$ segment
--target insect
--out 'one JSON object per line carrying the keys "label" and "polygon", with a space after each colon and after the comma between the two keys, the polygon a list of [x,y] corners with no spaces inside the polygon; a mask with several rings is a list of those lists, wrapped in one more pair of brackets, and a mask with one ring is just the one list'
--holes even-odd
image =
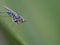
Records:
{"label": "insect", "polygon": [[12,17],[14,21],[14,22],[18,23],[22,23],[25,22],[24,18],[20,15],[19,15],[14,11],[6,6],[3,7],[8,11],[6,13],[11,16],[12,16]]}

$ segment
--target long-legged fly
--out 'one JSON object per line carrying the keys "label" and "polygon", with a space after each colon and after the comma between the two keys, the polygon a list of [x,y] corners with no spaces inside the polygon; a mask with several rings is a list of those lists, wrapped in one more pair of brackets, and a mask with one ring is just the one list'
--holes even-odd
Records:
{"label": "long-legged fly", "polygon": [[[14,11],[6,6],[3,7],[8,11],[6,13],[11,16],[12,16],[12,17],[14,21],[14,22],[18,23],[22,23],[25,22],[24,18],[20,15],[19,15]],[[3,13],[3,12],[2,11],[2,13]]]}

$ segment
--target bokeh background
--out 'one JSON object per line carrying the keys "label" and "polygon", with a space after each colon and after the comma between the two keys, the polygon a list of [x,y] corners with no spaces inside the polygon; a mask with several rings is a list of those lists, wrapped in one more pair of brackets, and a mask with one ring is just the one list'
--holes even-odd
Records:
{"label": "bokeh background", "polygon": [[25,22],[22,24],[17,24],[14,22],[13,22],[11,17],[5,13],[6,14],[0,14],[0,45],[60,45],[60,0],[0,0],[0,12],[6,12],[6,10],[2,7],[5,6],[6,6],[12,9],[18,13],[19,14],[23,16],[25,20],[26,18],[27,20],[27,22]]}

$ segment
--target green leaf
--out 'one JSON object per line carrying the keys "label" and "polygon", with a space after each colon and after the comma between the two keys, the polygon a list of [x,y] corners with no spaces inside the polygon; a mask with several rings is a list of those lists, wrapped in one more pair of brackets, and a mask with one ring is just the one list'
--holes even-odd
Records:
{"label": "green leaf", "polygon": [[14,22],[13,22],[11,17],[10,17],[6,14],[1,14],[0,17],[0,30],[1,28],[3,35],[4,33],[5,39],[6,39],[8,44],[11,45],[60,45],[60,35],[59,37],[60,33],[59,31],[60,29],[60,15],[58,14],[60,14],[59,10],[60,12],[60,8],[59,4],[60,6],[60,1],[58,0],[0,0],[0,11],[7,11],[3,8],[1,7],[7,5],[7,7],[8,7],[15,11],[19,14],[21,14],[26,20],[27,18],[27,22],[25,22],[22,24],[17,24]]}

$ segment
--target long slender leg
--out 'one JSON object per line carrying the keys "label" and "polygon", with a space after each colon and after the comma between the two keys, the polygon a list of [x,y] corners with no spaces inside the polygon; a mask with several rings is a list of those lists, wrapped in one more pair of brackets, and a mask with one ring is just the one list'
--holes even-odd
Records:
{"label": "long slender leg", "polygon": [[8,12],[0,12],[0,14],[3,14]]}

